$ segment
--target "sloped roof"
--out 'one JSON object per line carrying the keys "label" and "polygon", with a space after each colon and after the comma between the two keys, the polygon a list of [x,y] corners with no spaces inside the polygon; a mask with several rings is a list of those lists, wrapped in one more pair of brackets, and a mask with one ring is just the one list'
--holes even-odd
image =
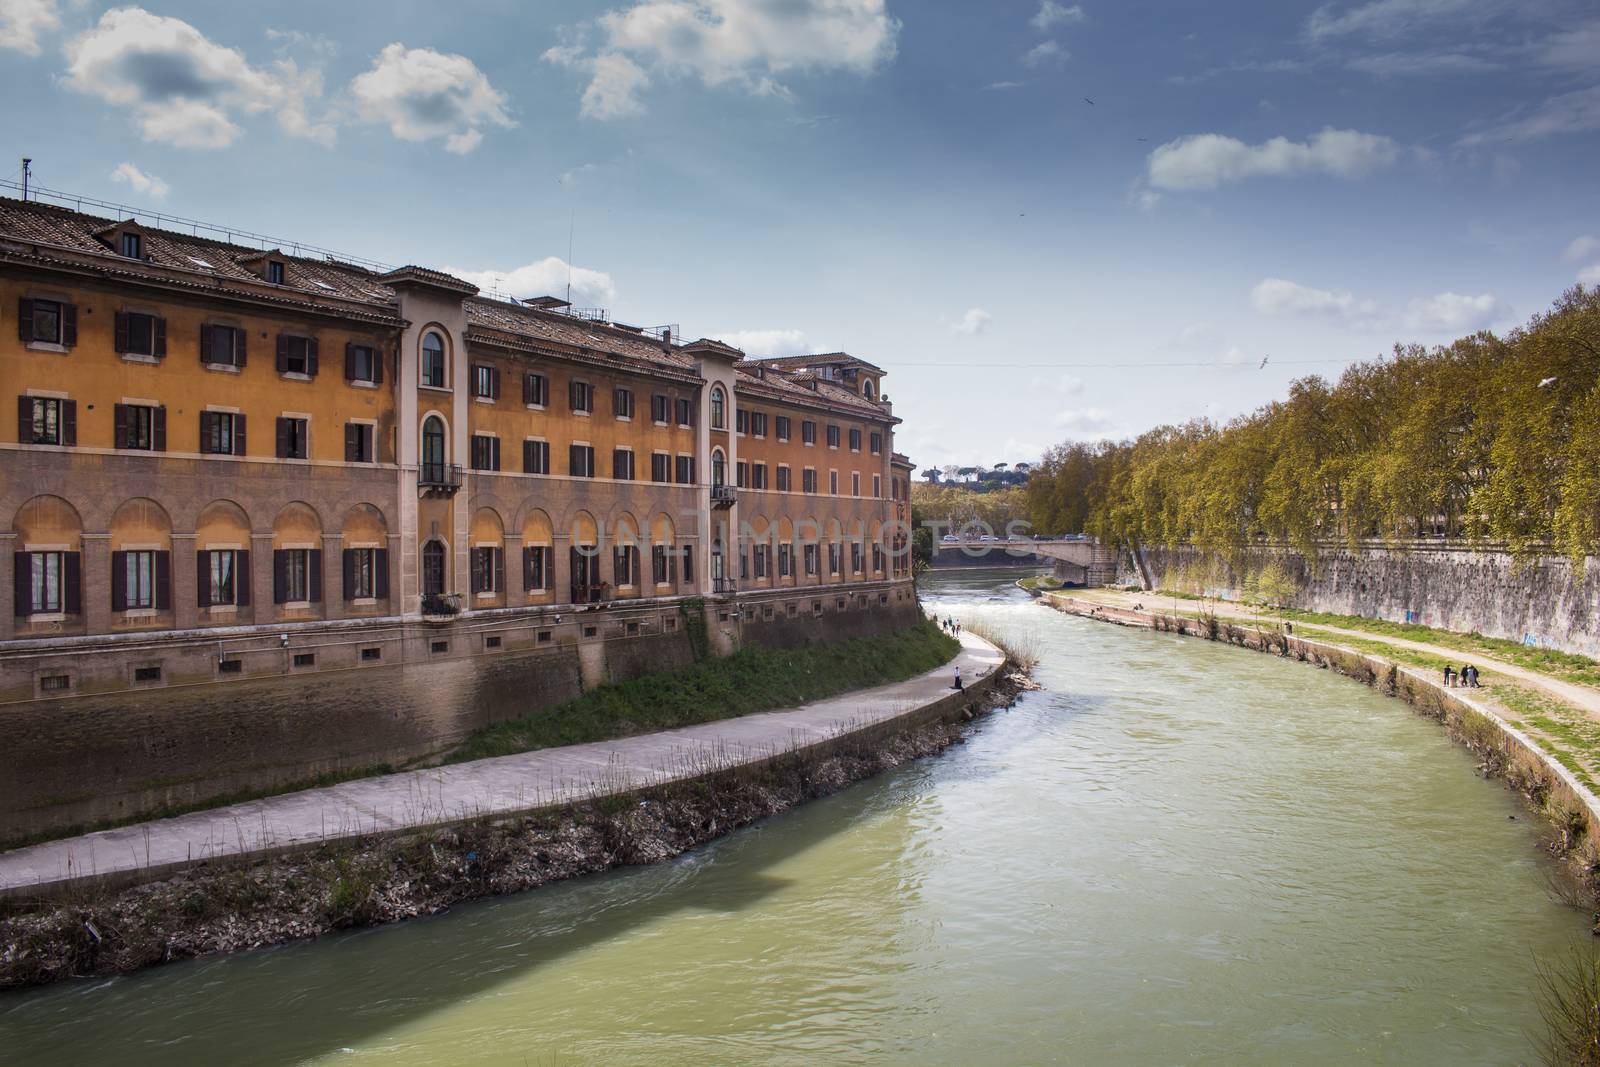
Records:
{"label": "sloped roof", "polygon": [[842,367],[851,367],[869,370],[876,373],[884,373],[883,369],[869,362],[844,352],[825,353],[782,357],[770,357],[756,361],[765,365],[786,370],[799,370],[825,364]]}

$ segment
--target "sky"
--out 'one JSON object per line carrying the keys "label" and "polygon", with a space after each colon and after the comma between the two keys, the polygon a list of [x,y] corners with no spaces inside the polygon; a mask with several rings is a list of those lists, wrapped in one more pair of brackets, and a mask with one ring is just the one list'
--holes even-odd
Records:
{"label": "sky", "polygon": [[842,349],[885,368],[903,450],[922,466],[1030,461],[1061,441],[1118,438],[1200,415],[1224,421],[1282,394],[1291,380],[1385,354],[1397,343],[1439,344],[1479,329],[1507,330],[1548,306],[1570,285],[1600,280],[1600,8],[1571,0],[1382,0],[1187,4],[1118,0],[614,0],[613,4],[330,0],[222,4],[177,0],[119,7],[80,0],[0,0],[0,179],[31,155],[37,186],[281,237],[384,263],[432,265],[513,297],[566,292],[633,325],[677,324],[683,337],[718,337],[757,357]]}

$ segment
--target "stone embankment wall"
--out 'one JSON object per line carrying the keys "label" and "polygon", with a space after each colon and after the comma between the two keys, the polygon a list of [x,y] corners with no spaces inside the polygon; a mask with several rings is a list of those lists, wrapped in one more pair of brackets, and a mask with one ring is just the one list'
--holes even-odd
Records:
{"label": "stone embankment wall", "polygon": [[[78,696],[0,703],[0,727],[7,740],[0,754],[0,841],[144,815],[243,793],[303,784],[320,776],[406,763],[447,748],[479,728],[560,704],[593,686],[688,664],[696,657],[691,627],[675,603],[542,617],[513,613],[466,616],[444,627],[394,620],[297,631],[289,649],[265,634],[228,642],[227,655],[245,660],[239,677],[217,676],[219,640],[214,634],[189,642],[165,637],[156,648],[126,656],[159,655],[166,666],[161,686],[96,694],[86,684]],[[889,633],[922,618],[908,582],[890,587],[796,597],[792,592],[703,605],[709,652],[726,653],[747,642],[776,647]],[[29,666],[26,653],[11,653],[7,665],[20,675],[67,668]],[[295,670],[293,655],[316,648],[317,670]],[[70,651],[51,648],[37,653],[53,663],[70,661]],[[362,649],[380,649],[377,659],[362,660]]]}
{"label": "stone embankment wall", "polygon": [[[1193,592],[1198,582],[1225,599],[1241,599],[1251,577],[1277,566],[1296,590],[1289,604],[1298,608],[1405,622],[1520,641],[1530,638],[1540,645],[1600,658],[1600,561],[1592,560],[1580,574],[1565,557],[1540,557],[1519,565],[1507,552],[1433,543],[1393,545],[1326,546],[1313,561],[1293,549],[1265,545],[1245,550],[1236,564],[1186,546],[1141,548],[1150,579],[1157,587],[1173,587],[1182,577]],[[1142,584],[1129,553],[1123,552],[1116,584]]]}

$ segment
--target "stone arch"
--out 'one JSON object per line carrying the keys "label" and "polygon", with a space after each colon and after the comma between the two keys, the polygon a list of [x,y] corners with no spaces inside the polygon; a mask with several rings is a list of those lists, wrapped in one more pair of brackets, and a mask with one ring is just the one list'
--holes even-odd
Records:
{"label": "stone arch", "polygon": [[726,394],[721,383],[713,385],[710,395],[711,429],[726,430]]}
{"label": "stone arch", "polygon": [[322,549],[322,522],[316,509],[304,501],[293,501],[283,506],[275,517],[273,527],[273,549],[299,548]]}
{"label": "stone arch", "polygon": [[520,525],[522,536],[522,542],[525,547],[534,546],[551,546],[553,542],[553,525],[548,514],[540,508],[535,507],[528,510],[524,516]]}
{"label": "stone arch", "polygon": [[502,547],[504,540],[504,524],[498,511],[489,507],[479,507],[474,514],[469,535],[469,547]]}
{"label": "stone arch", "polygon": [[642,543],[642,533],[640,525],[630,512],[620,509],[613,517],[608,539],[611,545],[619,547],[626,546],[636,547]]}
{"label": "stone arch", "polygon": [[676,530],[672,518],[665,512],[660,512],[652,519],[649,532],[650,541],[654,545],[660,545],[671,547],[676,545]]}
{"label": "stone arch", "polygon": [[211,502],[201,509],[195,525],[197,550],[224,549],[249,550],[251,539],[251,527],[249,519],[243,508],[233,501],[224,499]]}
{"label": "stone arch", "polygon": [[417,363],[419,384],[429,384],[427,379],[430,354],[436,343],[442,357],[442,386],[448,388],[452,382],[456,359],[453,349],[453,338],[449,329],[439,322],[429,322],[420,328],[417,335]]}
{"label": "stone arch", "polygon": [[599,544],[599,526],[594,517],[589,511],[580,509],[574,513],[569,524],[568,532],[573,544],[592,548]]}
{"label": "stone arch", "polygon": [[65,499],[55,495],[39,495],[25,502],[18,510],[13,520],[12,528],[17,536],[17,549],[26,550],[29,545],[56,545],[59,551],[80,552],[82,542],[82,519],[76,508]]}
{"label": "stone arch", "polygon": [[430,409],[421,415],[418,425],[418,461],[425,477],[432,474],[440,477],[451,462],[451,444],[449,420],[444,413]]}
{"label": "stone arch", "polygon": [[823,539],[823,528],[821,522],[813,516],[807,515],[797,520],[794,526],[794,537],[797,544],[820,544]]}
{"label": "stone arch", "polygon": [[373,504],[362,502],[351,507],[345,514],[341,529],[344,548],[362,547],[387,548],[387,525],[382,511]]}
{"label": "stone arch", "polygon": [[727,485],[727,470],[726,457],[723,449],[719,446],[712,449],[711,464],[711,486],[722,486]]}

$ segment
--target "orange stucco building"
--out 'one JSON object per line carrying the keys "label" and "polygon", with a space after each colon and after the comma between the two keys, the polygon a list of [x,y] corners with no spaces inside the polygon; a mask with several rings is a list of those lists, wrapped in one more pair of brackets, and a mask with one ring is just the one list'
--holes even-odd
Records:
{"label": "orange stucco building", "polygon": [[718,648],[759,636],[759,623],[803,616],[826,623],[838,613],[906,613],[914,608],[907,543],[909,462],[893,454],[895,419],[877,366],[843,353],[758,361],[712,339],[685,344],[668,329],[632,328],[547,298],[520,302],[487,298],[465,281],[421,267],[389,268],[296,254],[33,202],[0,199],[0,379],[17,404],[17,420],[0,420],[0,543],[12,561],[0,573],[0,702],[67,699],[76,695],[610,640],[675,631],[686,603],[703,612]]}

